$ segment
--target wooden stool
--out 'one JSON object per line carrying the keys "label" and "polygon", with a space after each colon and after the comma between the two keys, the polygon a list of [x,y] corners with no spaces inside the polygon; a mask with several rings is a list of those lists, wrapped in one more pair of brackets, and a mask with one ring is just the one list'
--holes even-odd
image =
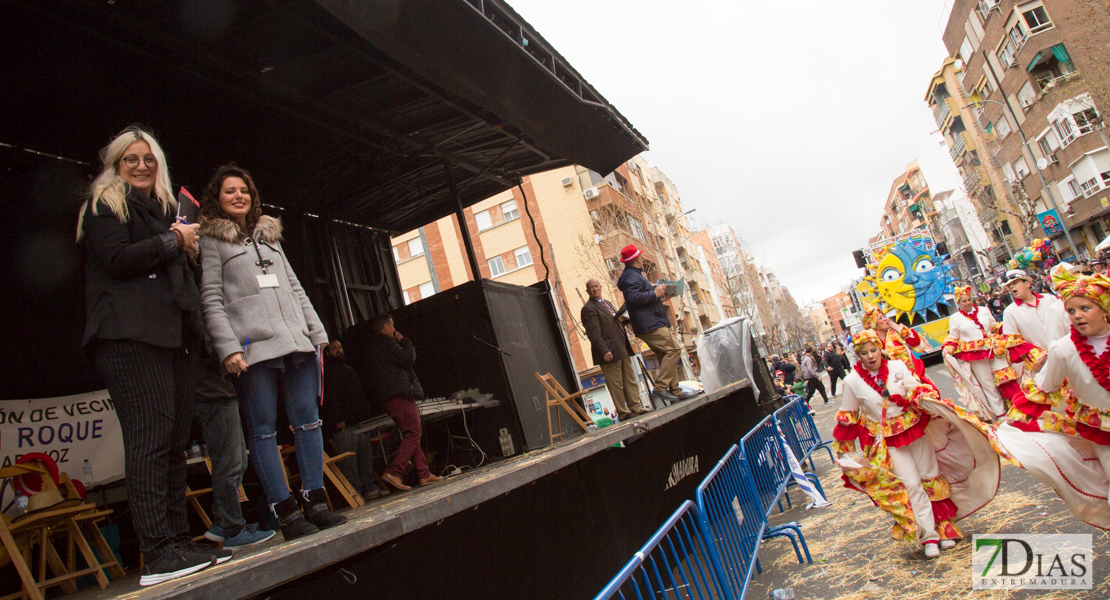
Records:
{"label": "wooden stool", "polygon": [[558,383],[550,373],[543,375],[535,372],[534,376],[538,379],[545,389],[548,423],[550,442],[554,445],[556,436],[562,442],[561,412],[556,409],[557,430],[552,428],[551,408],[561,406],[585,432],[589,432],[588,424],[594,423],[586,412],[575,400],[586,392],[582,391],[570,394]]}

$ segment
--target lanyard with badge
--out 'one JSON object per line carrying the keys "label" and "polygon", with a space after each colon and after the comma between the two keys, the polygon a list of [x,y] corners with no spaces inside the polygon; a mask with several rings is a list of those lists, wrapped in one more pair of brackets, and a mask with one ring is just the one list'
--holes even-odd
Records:
{"label": "lanyard with badge", "polygon": [[259,288],[275,288],[279,287],[279,282],[276,274],[269,274],[266,267],[274,265],[272,260],[263,259],[260,251],[259,244],[253,240],[253,238],[248,237],[245,243],[254,247],[258,258],[256,265],[261,268],[262,274],[256,276],[258,282]]}

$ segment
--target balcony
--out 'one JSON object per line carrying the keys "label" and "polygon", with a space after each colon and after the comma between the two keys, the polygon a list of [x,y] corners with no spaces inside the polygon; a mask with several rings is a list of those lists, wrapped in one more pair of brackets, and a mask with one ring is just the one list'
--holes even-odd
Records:
{"label": "balcony", "polygon": [[720,314],[715,304],[703,301],[698,301],[697,305],[700,315],[709,319],[710,323],[714,325],[721,321]]}
{"label": "balcony", "polygon": [[952,148],[950,150],[951,157],[954,162],[958,162],[961,155],[965,153],[967,150],[966,138],[964,132],[960,132],[954,136],[954,140]]}
{"label": "balcony", "polygon": [[933,107],[933,111],[938,128],[943,129],[944,125],[951,113],[951,106],[949,102],[950,96],[943,97],[938,97],[936,105]]}

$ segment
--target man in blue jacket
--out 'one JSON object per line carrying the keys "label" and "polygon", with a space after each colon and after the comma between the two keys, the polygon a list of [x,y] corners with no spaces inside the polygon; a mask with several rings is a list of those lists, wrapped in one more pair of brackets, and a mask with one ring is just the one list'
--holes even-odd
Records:
{"label": "man in blue jacket", "polygon": [[655,389],[652,394],[667,401],[685,400],[695,396],[693,392],[684,392],[679,385],[678,366],[680,359],[680,349],[670,330],[671,324],[662,303],[665,297],[666,285],[653,286],[643,274],[643,258],[639,249],[634,245],[628,245],[621,252],[621,261],[625,266],[617,284],[624,297],[634,334],[648,345],[655,355],[660,364],[655,378]]}

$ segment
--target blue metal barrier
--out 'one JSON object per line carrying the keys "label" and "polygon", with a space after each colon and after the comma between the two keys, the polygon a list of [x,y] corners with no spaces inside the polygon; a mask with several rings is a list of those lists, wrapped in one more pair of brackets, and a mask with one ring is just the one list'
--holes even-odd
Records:
{"label": "blue metal barrier", "polygon": [[830,461],[835,463],[831,449],[832,440],[822,440],[816,424],[800,397],[795,396],[793,400],[775,412],[774,417],[779,423],[786,440],[800,463],[808,459],[812,470],[816,470],[813,460],[812,455],[820,449],[824,449],[828,452]]}
{"label": "blue metal barrier", "polygon": [[720,577],[723,569],[716,542],[707,534],[708,526],[700,509],[687,499],[635,555],[606,587],[594,599],[605,600],[612,598],[644,600],[662,598],[706,600],[736,600],[728,586],[722,585]]}
{"label": "blue metal barrier", "polygon": [[766,518],[759,503],[752,480],[753,476],[747,461],[743,456],[738,446],[734,445],[709,473],[697,488],[697,504],[705,518],[708,529],[705,536],[716,541],[723,566],[721,577],[722,583],[728,586],[735,597],[744,598],[755,568],[759,568],[757,556],[762,539],[766,537],[786,537],[791,541],[800,563],[802,556],[790,531],[768,532]]}
{"label": "blue metal barrier", "polygon": [[[765,518],[769,519],[773,508],[791,480],[790,467],[784,453],[773,415],[769,415],[743,437],[740,444],[743,455],[748,461],[760,506]],[[766,537],[785,531],[797,533],[808,562],[812,562],[800,525],[796,521],[776,526],[768,526]]]}

